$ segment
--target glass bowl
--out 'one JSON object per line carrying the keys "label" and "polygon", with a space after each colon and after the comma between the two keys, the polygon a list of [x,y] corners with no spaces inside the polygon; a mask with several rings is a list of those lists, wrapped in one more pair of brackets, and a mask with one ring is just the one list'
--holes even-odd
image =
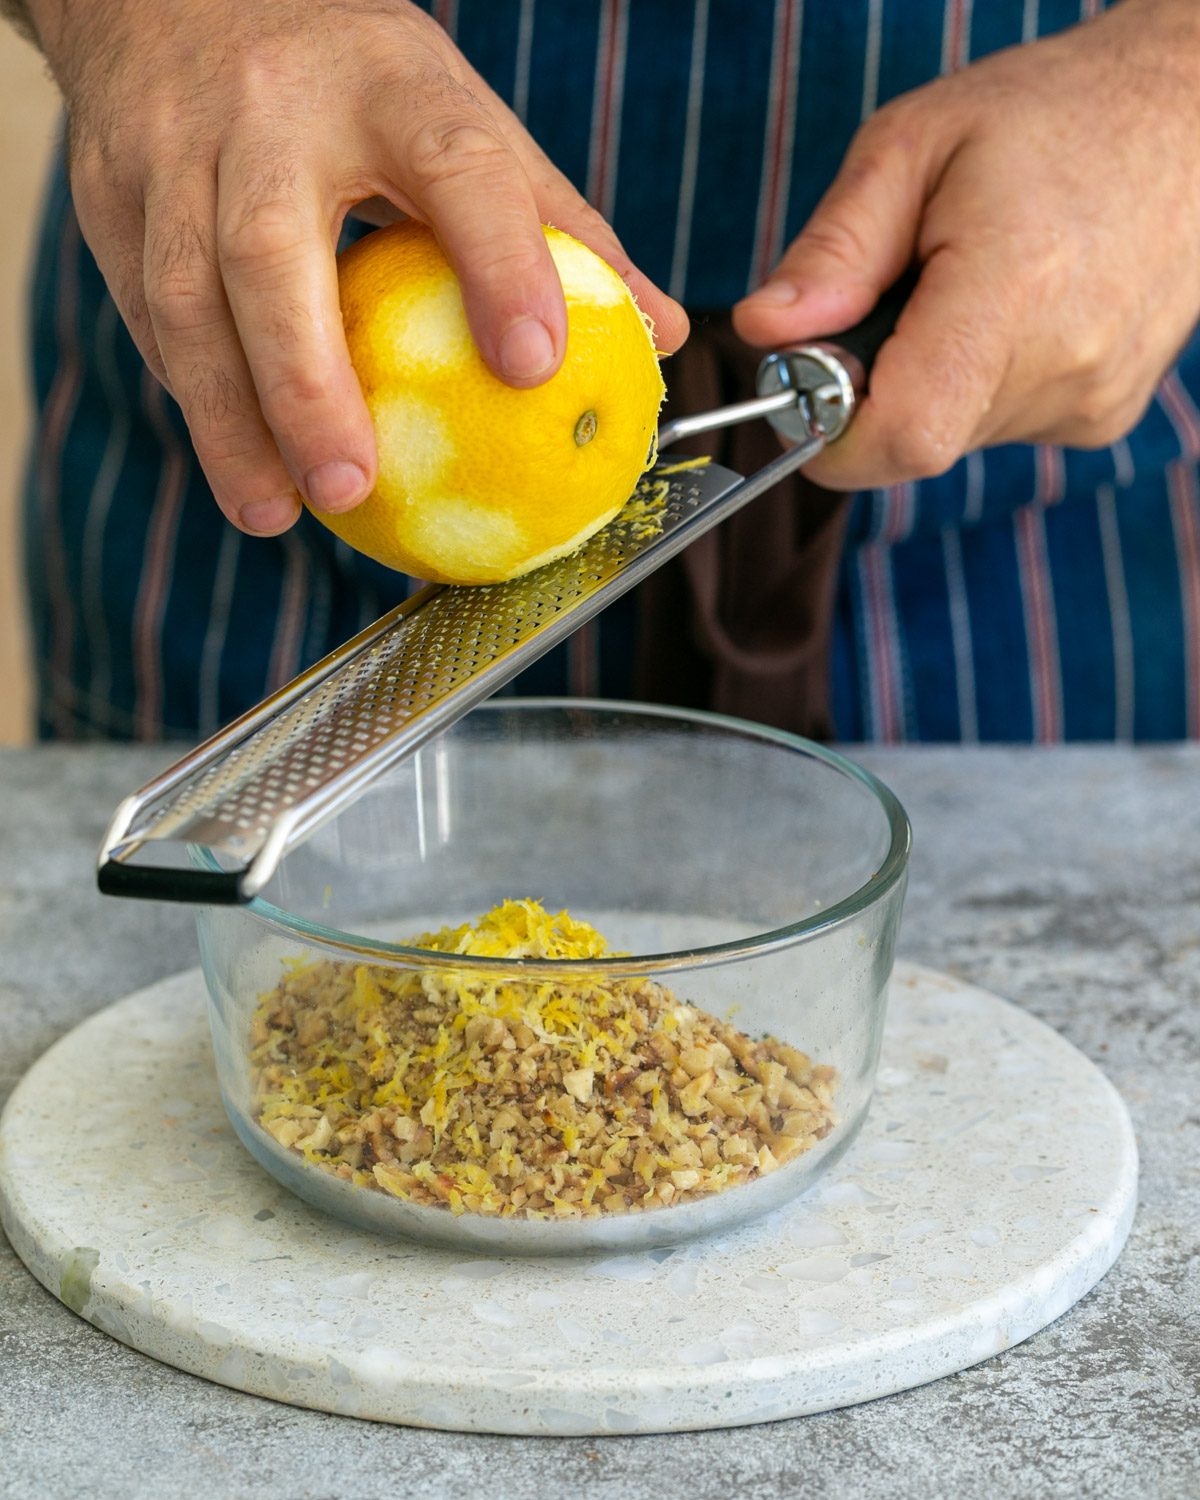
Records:
{"label": "glass bowl", "polygon": [[[504,699],[477,708],[287,856],[266,893],[243,908],[202,908],[198,921],[217,1072],[226,1110],[243,1145],[285,1187],[336,1218],[371,1231],[491,1255],[650,1248],[747,1221],[804,1191],[846,1151],[863,1122],[874,1083],[911,834],[904,811],[886,786],[838,754],[785,733],[716,715],[603,702]],[[507,899],[536,900],[595,926],[618,957],[513,960],[405,946],[414,936],[470,921]],[[487,1137],[461,1149],[486,1175],[445,1168],[449,1110],[456,1142],[479,1121]],[[473,1068],[513,1093],[518,1121],[488,1113]],[[504,1156],[506,1126],[541,1133],[537,1143]],[[556,1074],[551,1053],[559,1045],[575,1049]],[[596,997],[623,1020],[597,1022]],[[435,1099],[437,1068],[457,1068]],[[191,850],[200,867],[215,868],[211,851]],[[492,1036],[488,1018],[504,1014],[508,1021]]]}

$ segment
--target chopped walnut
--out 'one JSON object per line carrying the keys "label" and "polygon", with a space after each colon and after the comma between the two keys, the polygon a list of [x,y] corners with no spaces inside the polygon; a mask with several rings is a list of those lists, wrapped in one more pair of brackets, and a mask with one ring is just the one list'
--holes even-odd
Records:
{"label": "chopped walnut", "polygon": [[834,1071],[771,1037],[758,1041],[678,998],[653,980],[580,972],[579,979],[503,976],[470,967],[471,956],[594,959],[608,955],[598,932],[562,913],[552,918],[534,902],[506,902],[474,925],[414,939],[414,946],[462,955],[461,969],[398,970],[330,961],[291,966],[258,1007],[249,1034],[258,1121],[279,1146],[358,1186],[451,1211],[545,1219],[637,1211],[690,1201],[766,1174],[814,1147],[834,1126]]}

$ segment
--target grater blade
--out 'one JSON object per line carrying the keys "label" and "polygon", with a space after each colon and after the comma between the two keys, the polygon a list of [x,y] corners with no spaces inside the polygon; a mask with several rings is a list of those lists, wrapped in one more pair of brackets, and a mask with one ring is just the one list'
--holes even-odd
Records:
{"label": "grater blade", "polygon": [[[474,587],[428,586],[121,804],[100,853],[99,887],[108,893],[226,904],[249,900],[265,887],[285,851],[348,805],[371,780],[427,742],[701,534],[812,456],[824,441],[819,438],[776,459],[749,481],[715,463],[699,468],[663,462],[648,474],[623,512],[575,553],[510,582]],[[206,845],[232,867],[219,873],[185,867],[187,844]],[[164,857],[174,844],[175,866],[133,863],[131,858],[151,845]]]}
{"label": "grater blade", "polygon": [[[915,271],[900,279],[863,323],[832,340],[773,352],[759,366],[759,398],[666,422],[658,434],[660,450],[690,435],[765,416],[793,446],[747,479],[719,466],[659,463],[618,517],[573,554],[512,582],[477,587],[427,587],[175,764],[118,806],[100,851],[98,883],[105,893],[218,904],[249,901],[265,887],[286,851],[352,802],[371,781],[426,743],[702,534],[805,464],[844,432],[853,417],[875,354],[892,330],[916,279]],[[186,863],[186,845],[203,845],[221,856],[226,869],[197,869]],[[134,862],[149,847],[162,863]]]}

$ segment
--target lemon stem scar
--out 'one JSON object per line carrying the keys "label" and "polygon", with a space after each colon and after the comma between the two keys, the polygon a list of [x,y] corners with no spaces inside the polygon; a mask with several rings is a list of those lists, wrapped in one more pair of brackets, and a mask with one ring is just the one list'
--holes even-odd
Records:
{"label": "lemon stem scar", "polygon": [[580,447],[584,446],[594,438],[598,426],[596,414],[594,410],[589,409],[580,416],[574,428],[574,438],[576,445]]}

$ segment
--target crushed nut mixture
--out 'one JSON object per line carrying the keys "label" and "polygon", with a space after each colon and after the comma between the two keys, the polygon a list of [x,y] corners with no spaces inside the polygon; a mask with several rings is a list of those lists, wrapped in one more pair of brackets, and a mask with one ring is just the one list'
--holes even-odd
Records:
{"label": "crushed nut mixture", "polygon": [[[258,1121],[277,1143],[343,1179],[416,1203],[490,1215],[553,1219],[642,1210],[691,1200],[766,1174],[814,1146],[834,1125],[834,1072],[772,1037],[758,1041],[683,1001],[649,978],[497,978],[477,970],[396,970],[329,961],[293,966],[257,1008],[251,1035]],[[468,956],[588,960],[612,956],[597,930],[563,912],[551,917],[534,901],[508,901],[470,925],[416,938],[412,946]]]}

